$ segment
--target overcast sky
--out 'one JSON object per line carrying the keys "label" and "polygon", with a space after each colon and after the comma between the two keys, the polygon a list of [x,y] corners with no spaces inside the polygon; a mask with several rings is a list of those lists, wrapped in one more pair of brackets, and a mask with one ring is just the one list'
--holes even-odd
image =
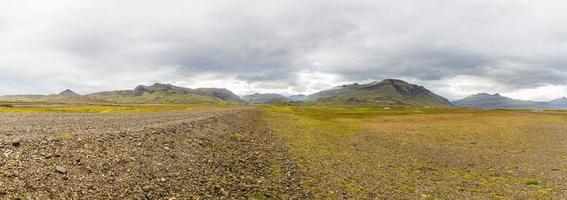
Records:
{"label": "overcast sky", "polygon": [[370,0],[259,0],[255,1],[139,0],[0,0],[0,94],[53,93],[69,88],[83,94],[103,90],[130,89],[139,84],[150,84],[154,82],[170,83],[190,87],[225,87],[239,94],[258,92],[275,92],[287,94],[310,93],[340,84],[395,78],[422,85],[450,99],[455,99],[479,92],[499,93],[519,99],[544,100],[567,96],[567,1],[553,0]]}

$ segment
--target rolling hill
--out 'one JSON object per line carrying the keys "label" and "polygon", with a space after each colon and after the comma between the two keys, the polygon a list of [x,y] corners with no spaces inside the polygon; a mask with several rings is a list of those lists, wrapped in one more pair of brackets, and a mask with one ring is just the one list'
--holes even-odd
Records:
{"label": "rolling hill", "polygon": [[71,90],[67,89],[57,94],[43,95],[39,94],[25,95],[10,95],[0,96],[0,101],[21,102],[62,102],[81,103],[93,101],[86,96],[82,96],[76,93]]}
{"label": "rolling hill", "polygon": [[368,84],[358,84],[344,85],[333,88],[310,95],[307,98],[307,102],[317,104],[344,105],[368,105],[402,107],[428,106],[429,107],[452,107],[453,105],[446,99],[428,90],[422,86],[411,84],[401,80],[387,79],[380,82],[376,81]]}

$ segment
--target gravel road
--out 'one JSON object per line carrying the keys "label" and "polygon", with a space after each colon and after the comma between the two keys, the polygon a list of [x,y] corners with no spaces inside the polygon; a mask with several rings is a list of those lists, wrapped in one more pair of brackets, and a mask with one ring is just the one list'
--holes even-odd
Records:
{"label": "gravel road", "polygon": [[311,197],[301,187],[301,176],[283,142],[272,133],[260,119],[260,111],[253,108],[240,108],[227,110],[150,113],[125,115],[113,114],[28,113],[0,113],[0,136],[2,140],[0,147],[0,199],[241,199],[256,198],[303,199]]}

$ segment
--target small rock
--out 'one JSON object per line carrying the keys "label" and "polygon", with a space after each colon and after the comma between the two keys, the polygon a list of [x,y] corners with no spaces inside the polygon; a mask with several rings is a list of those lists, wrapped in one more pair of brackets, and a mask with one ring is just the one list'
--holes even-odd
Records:
{"label": "small rock", "polygon": [[5,161],[4,160],[0,160],[0,166],[4,166],[5,165]]}
{"label": "small rock", "polygon": [[228,196],[230,193],[226,190],[223,188],[220,189],[220,190],[223,196]]}
{"label": "small rock", "polygon": [[142,188],[142,189],[144,192],[148,192],[153,188],[149,185],[144,185]]}
{"label": "small rock", "polygon": [[14,146],[20,146],[21,140],[20,138],[14,138],[11,140],[11,144]]}
{"label": "small rock", "polygon": [[67,172],[67,171],[64,167],[58,166],[56,166],[55,169],[56,171],[62,174],[66,174]]}

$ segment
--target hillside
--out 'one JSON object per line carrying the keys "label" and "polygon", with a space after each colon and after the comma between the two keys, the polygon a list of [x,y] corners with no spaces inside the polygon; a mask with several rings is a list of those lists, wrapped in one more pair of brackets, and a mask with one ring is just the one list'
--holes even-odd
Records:
{"label": "hillside", "polygon": [[414,85],[401,80],[387,79],[380,82],[376,81],[368,84],[360,84],[344,85],[310,95],[307,98],[307,102],[318,104],[345,105],[365,105],[392,106],[397,107],[404,106],[411,107],[418,106],[441,107],[452,107],[452,104],[446,99],[428,90],[422,86]]}
{"label": "hillside", "polygon": [[493,94],[493,95],[485,93],[479,93],[481,94],[472,95],[460,100],[454,101],[453,104],[460,107],[481,108],[492,108],[515,109],[519,109],[523,108],[528,109],[540,109],[551,108],[550,104],[546,102],[539,102],[518,100],[502,96],[499,94]]}

